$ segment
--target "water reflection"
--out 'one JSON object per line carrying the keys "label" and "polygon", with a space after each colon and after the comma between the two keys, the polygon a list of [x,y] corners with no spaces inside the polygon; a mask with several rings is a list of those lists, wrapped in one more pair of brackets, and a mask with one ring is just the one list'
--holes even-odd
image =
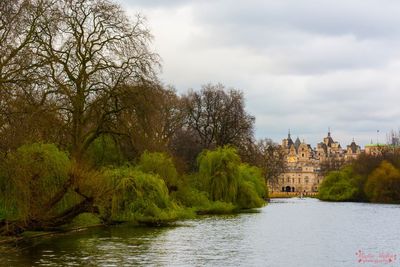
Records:
{"label": "water reflection", "polygon": [[[12,254],[2,256],[1,264],[12,266],[110,266],[154,265],[159,266],[356,266],[359,259],[355,254],[359,251],[376,255],[380,253],[393,253],[400,261],[400,231],[397,225],[400,220],[400,208],[395,205],[379,205],[356,203],[329,203],[311,199],[279,199],[260,210],[260,213],[243,214],[234,216],[216,216],[182,222],[182,226],[161,228],[136,228],[124,226],[108,228],[98,228],[45,240]],[[399,266],[400,262],[397,262],[386,266]],[[365,262],[362,266],[373,266]]]}

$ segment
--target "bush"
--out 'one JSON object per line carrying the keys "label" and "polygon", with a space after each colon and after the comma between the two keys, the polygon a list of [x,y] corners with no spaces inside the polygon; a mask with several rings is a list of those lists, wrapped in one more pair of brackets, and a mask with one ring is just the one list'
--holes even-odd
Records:
{"label": "bush", "polygon": [[366,195],[371,202],[390,203],[400,203],[400,171],[397,169],[390,163],[386,161],[382,161],[378,168],[375,169],[369,176],[364,189]]}
{"label": "bush", "polygon": [[357,186],[357,181],[361,178],[352,171],[351,167],[347,167],[339,171],[334,171],[328,174],[323,181],[320,187],[319,191],[318,198],[322,200],[333,201],[352,201],[356,200],[360,190]]}
{"label": "bush", "polygon": [[25,145],[10,153],[7,157],[4,166],[5,173],[4,178],[0,180],[0,191],[1,189],[0,200],[1,210],[3,210],[3,216],[8,220],[19,220],[23,221],[32,220],[39,220],[47,217],[56,212],[50,203],[55,194],[62,189],[69,177],[70,162],[67,154],[61,151],[53,144],[46,144],[37,143],[29,145]]}

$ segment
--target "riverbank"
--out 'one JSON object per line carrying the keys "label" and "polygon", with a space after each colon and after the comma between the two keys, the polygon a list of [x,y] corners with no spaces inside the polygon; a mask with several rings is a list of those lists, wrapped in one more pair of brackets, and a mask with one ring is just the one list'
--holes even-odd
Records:
{"label": "riverbank", "polygon": [[298,192],[271,192],[269,193],[269,197],[270,199],[279,198],[287,198],[300,197],[304,197],[317,198],[318,194],[317,192],[308,192],[304,193]]}

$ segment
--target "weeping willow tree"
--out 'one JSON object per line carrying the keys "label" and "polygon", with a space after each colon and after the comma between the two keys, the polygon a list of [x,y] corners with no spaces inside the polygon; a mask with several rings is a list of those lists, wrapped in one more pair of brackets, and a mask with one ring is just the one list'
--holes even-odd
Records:
{"label": "weeping willow tree", "polygon": [[92,144],[91,144],[86,152],[85,156],[91,164],[97,167],[115,165],[119,165],[125,160],[119,148],[117,141],[113,135],[103,134],[94,140]]}
{"label": "weeping willow tree", "polygon": [[6,172],[1,182],[1,204],[6,212],[5,217],[10,220],[18,220],[22,221],[37,220],[44,217],[49,216],[55,211],[51,209],[51,199],[64,185],[69,178],[70,161],[66,154],[58,150],[56,146],[47,144],[34,144],[27,146],[22,146],[15,152],[8,155],[5,164],[5,168]]}
{"label": "weeping willow tree", "polygon": [[201,180],[201,188],[208,193],[211,200],[216,201],[221,201],[234,204],[238,209],[260,207],[265,203],[262,198],[266,196],[264,180],[259,169],[255,167],[251,167],[242,163],[236,149],[229,147],[225,147],[210,151],[205,151],[198,157],[199,169],[199,176]]}
{"label": "weeping willow tree", "polygon": [[169,191],[176,191],[178,184],[178,174],[173,162],[172,158],[167,155],[168,154],[157,152],[151,152],[145,151],[141,156],[137,168],[145,173],[157,175],[162,178],[167,186]]}
{"label": "weeping willow tree", "polygon": [[237,203],[240,208],[246,208],[244,209],[260,207],[265,204],[264,198],[266,198],[268,194],[267,188],[265,184],[265,181],[262,175],[262,172],[259,168],[245,164],[241,164],[239,167],[240,179]]}
{"label": "weeping willow tree", "polygon": [[131,167],[123,167],[107,170],[105,174],[113,190],[111,201],[106,209],[110,216],[110,219],[114,221],[130,221],[149,224],[160,224],[178,219],[182,214],[183,210],[175,203],[170,199],[166,185],[164,181],[158,175],[154,174],[145,173],[137,168]]}
{"label": "weeping willow tree", "polygon": [[238,194],[239,176],[239,166],[241,162],[236,150],[231,147],[225,147],[223,148],[219,148],[213,151],[209,151],[207,150],[200,154],[198,159],[199,167],[199,174],[203,182],[203,189],[209,193],[211,200],[216,201],[218,200],[228,202],[235,202]]}
{"label": "weeping willow tree", "polygon": [[70,161],[67,154],[61,151],[53,144],[46,144],[37,143],[29,145],[25,145],[8,155],[3,165],[3,170],[0,181],[0,209],[2,213],[3,220],[0,226],[0,234],[16,234],[26,230],[34,230],[47,229],[60,226],[69,222],[80,213],[87,212],[96,212],[95,202],[99,199],[107,188],[101,185],[102,177],[99,172],[86,169]]}

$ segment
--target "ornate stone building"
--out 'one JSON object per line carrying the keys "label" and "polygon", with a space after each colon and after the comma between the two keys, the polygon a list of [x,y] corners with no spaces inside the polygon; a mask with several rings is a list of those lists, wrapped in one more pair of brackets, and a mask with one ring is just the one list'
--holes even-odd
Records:
{"label": "ornate stone building", "polygon": [[289,133],[287,138],[282,140],[281,148],[285,151],[287,167],[285,172],[279,177],[277,181],[268,183],[271,192],[277,191],[286,192],[317,192],[319,186],[323,179],[323,175],[321,173],[321,163],[331,159],[338,160],[349,160],[357,157],[361,152],[361,148],[354,141],[344,150],[339,143],[333,140],[329,131],[327,136],[323,140],[322,142],[318,143],[316,148],[312,148],[310,144],[306,144],[303,139],[302,143],[298,137],[293,143],[290,132]]}

